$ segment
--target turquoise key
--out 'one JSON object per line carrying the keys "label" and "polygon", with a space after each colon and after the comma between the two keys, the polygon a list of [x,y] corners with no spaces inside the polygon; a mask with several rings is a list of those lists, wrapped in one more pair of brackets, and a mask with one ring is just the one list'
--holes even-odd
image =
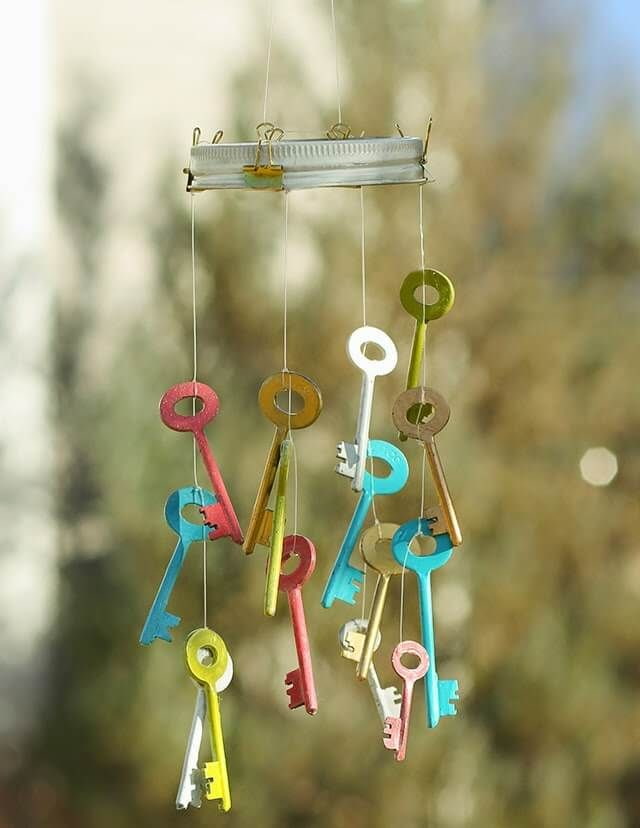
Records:
{"label": "turquoise key", "polygon": [[178,536],[178,541],[170,559],[139,638],[139,643],[149,646],[157,637],[171,643],[172,639],[169,631],[180,623],[181,618],[167,611],[167,607],[171,594],[181,570],[188,550],[192,543],[205,540],[212,528],[204,523],[196,524],[184,518],[182,512],[186,506],[194,505],[202,509],[216,503],[216,498],[207,490],[194,487],[184,487],[171,493],[165,504],[165,518],[168,525]]}
{"label": "turquoise key", "polygon": [[[437,726],[441,716],[451,716],[456,715],[455,701],[458,700],[458,680],[440,680],[437,675],[431,587],[431,572],[441,567],[450,560],[454,547],[450,538],[446,533],[434,535],[431,524],[433,519],[419,518],[404,524],[396,531],[392,540],[392,549],[395,560],[401,565],[415,572],[417,576],[422,638],[422,643],[429,657],[429,667],[424,680],[427,723],[430,728]],[[422,556],[411,552],[410,543],[416,535],[431,536],[437,546],[431,554]]]}
{"label": "turquoise key", "polygon": [[407,460],[400,450],[388,442],[379,440],[369,440],[368,445],[367,457],[382,460],[389,466],[390,472],[385,478],[371,474],[369,470],[365,471],[362,490],[357,506],[347,530],[325,588],[321,601],[323,607],[328,608],[332,606],[333,602],[337,599],[349,604],[354,604],[364,576],[363,571],[349,564],[349,560],[363,529],[364,522],[371,506],[374,495],[386,495],[398,493],[407,482],[409,471]]}

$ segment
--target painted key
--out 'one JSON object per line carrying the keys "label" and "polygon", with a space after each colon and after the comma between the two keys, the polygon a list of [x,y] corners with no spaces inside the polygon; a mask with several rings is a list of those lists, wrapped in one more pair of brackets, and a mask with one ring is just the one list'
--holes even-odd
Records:
{"label": "painted key", "polygon": [[[441,272],[429,269],[410,272],[405,278],[400,290],[400,299],[404,308],[416,321],[406,385],[407,389],[420,385],[423,380],[423,363],[427,323],[439,318],[449,311],[454,302],[455,292],[452,282]],[[429,286],[438,292],[437,300],[430,304],[419,301],[415,295],[417,288]],[[429,406],[427,403],[424,410],[415,409],[409,413],[410,422],[417,423],[423,413],[429,415]],[[400,439],[404,441],[408,436],[400,432]]]}
{"label": "painted key", "polygon": [[[419,518],[402,525],[396,532],[392,541],[393,554],[397,562],[416,573],[417,579],[421,625],[422,643],[429,657],[429,665],[425,682],[425,691],[427,722],[429,727],[436,727],[441,716],[456,716],[455,702],[458,698],[458,682],[454,680],[440,680],[437,675],[431,587],[431,572],[445,565],[452,556],[454,548],[448,534],[433,535],[429,519]],[[435,550],[429,555],[415,555],[410,548],[411,541],[418,535],[431,536],[436,544]]]}
{"label": "painted key", "polygon": [[[201,807],[201,801],[204,790],[204,779],[203,774],[199,767],[199,759],[202,737],[206,722],[206,697],[202,686],[198,684],[197,689],[195,706],[188,739],[186,747],[176,801],[176,809],[181,810],[190,807]],[[219,694],[227,688],[233,678],[233,662],[229,654],[226,668],[223,675],[215,682],[216,692]]]}
{"label": "painted key", "polygon": [[278,586],[281,570],[283,550],[283,544],[286,516],[286,495],[290,461],[291,447],[291,440],[284,440],[281,445],[278,472],[278,481],[274,516],[272,524],[272,529],[265,584],[264,601],[264,613],[268,616],[276,615]]}
{"label": "painted key", "polygon": [[[385,722],[383,741],[385,747],[396,751],[396,757],[397,761],[404,761],[406,754],[410,716],[414,684],[426,674],[429,664],[429,657],[423,646],[416,642],[409,640],[398,643],[392,654],[392,664],[397,675],[404,680],[400,717],[389,717]],[[401,660],[402,656],[407,654],[413,655],[418,658],[418,664],[412,668],[405,666]]]}
{"label": "painted key", "polygon": [[[400,715],[400,691],[394,686],[382,688],[373,661],[371,661],[367,677],[372,696],[382,723],[389,717],[396,717]],[[341,649],[341,655],[348,660],[359,662],[361,658],[367,627],[367,619],[352,619],[344,624],[339,631],[339,638]],[[374,650],[377,650],[381,642],[381,635],[378,631],[375,641]]]}
{"label": "painted key", "polygon": [[[268,508],[268,502],[275,480],[281,456],[281,446],[290,429],[298,429],[310,426],[316,421],[322,410],[322,398],[320,390],[314,382],[301,374],[281,370],[264,381],[259,391],[258,400],[261,410],[276,428],[249,521],[243,546],[245,553],[249,554],[253,552],[256,544],[269,545],[271,540],[273,524],[273,511]],[[280,407],[277,397],[288,392],[298,395],[302,400],[302,407],[299,411],[291,412]]]}
{"label": "painted key", "polygon": [[165,518],[168,525],[178,536],[178,541],[170,559],[140,635],[139,643],[149,646],[157,637],[170,643],[172,639],[170,630],[180,624],[181,618],[167,611],[167,606],[177,579],[180,573],[189,548],[193,542],[207,540],[208,527],[202,523],[195,524],[183,517],[182,512],[186,506],[193,505],[199,507],[201,511],[216,502],[212,494],[206,490],[194,487],[184,487],[173,492],[168,498],[165,505]]}
{"label": "painted key", "polygon": [[289,708],[294,709],[304,705],[308,714],[313,715],[319,710],[313,674],[309,643],[302,599],[302,587],[310,577],[315,568],[316,558],[315,547],[309,539],[301,535],[289,535],[284,539],[283,554],[283,563],[293,555],[297,555],[300,561],[296,569],[289,574],[281,573],[279,580],[279,589],[287,594],[298,662],[298,667],[285,675],[286,692],[290,699]]}
{"label": "painted key", "polygon": [[186,659],[187,667],[193,679],[204,688],[212,753],[216,754],[214,760],[204,763],[203,774],[206,798],[210,800],[220,800],[220,810],[229,811],[231,807],[231,798],[223,737],[218,695],[216,684],[224,675],[228,665],[228,653],[224,642],[218,634],[209,629],[202,628],[192,632],[186,640]]}
{"label": "painted key", "polygon": [[[350,335],[347,345],[347,351],[350,361],[363,373],[359,410],[356,431],[355,443],[339,442],[337,449],[337,457],[341,462],[337,464],[336,471],[343,476],[353,478],[352,488],[356,491],[362,491],[366,463],[375,380],[377,376],[389,374],[397,364],[397,349],[390,337],[382,330],[368,325],[357,329]],[[383,352],[382,359],[371,359],[362,352],[368,343],[378,346]]]}
{"label": "painted key", "polygon": [[354,513],[345,535],[325,588],[321,603],[326,608],[331,607],[336,598],[349,604],[355,603],[357,593],[364,576],[362,570],[350,565],[349,560],[355,547],[374,496],[394,494],[400,491],[407,481],[409,473],[408,463],[404,455],[398,448],[387,442],[379,440],[370,440],[368,444],[368,457],[385,461],[391,471],[387,477],[380,477],[365,471],[363,489]]}
{"label": "painted key", "polygon": [[[223,537],[230,537],[236,544],[242,544],[243,538],[240,526],[221,474],[204,432],[204,427],[217,416],[220,402],[215,391],[203,383],[192,381],[178,384],[169,389],[160,400],[160,415],[165,425],[178,432],[192,432],[196,442],[209,477],[217,501],[213,504],[205,507],[205,522],[213,529],[208,536],[213,540]],[[192,415],[181,415],[176,412],[175,407],[182,399],[200,399],[203,404],[201,410]]]}
{"label": "painted key", "polygon": [[369,528],[362,535],[360,541],[360,549],[363,560],[368,566],[379,574],[372,602],[362,654],[356,672],[357,677],[361,680],[367,678],[374,650],[375,639],[379,636],[379,630],[390,580],[392,576],[402,574],[404,568],[396,562],[391,549],[391,541],[395,532],[399,528],[398,524],[390,523],[380,523]]}
{"label": "painted key", "polygon": [[[450,416],[450,410],[446,401],[440,393],[434,389],[422,386],[408,390],[399,395],[393,406],[392,417],[397,428],[409,436],[423,443],[427,459],[448,533],[454,546],[462,544],[462,534],[434,438],[447,424]],[[424,407],[428,405],[431,412],[426,421],[410,422],[410,412],[417,407]]]}

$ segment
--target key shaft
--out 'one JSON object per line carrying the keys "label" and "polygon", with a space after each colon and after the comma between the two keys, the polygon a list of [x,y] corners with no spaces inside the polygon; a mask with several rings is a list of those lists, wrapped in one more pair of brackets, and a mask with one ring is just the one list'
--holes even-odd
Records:
{"label": "key shaft", "polygon": [[[302,598],[302,592],[299,587],[288,592],[288,600],[298,664],[297,672],[302,698],[295,699],[292,693],[289,707],[293,709],[303,704],[310,715],[315,715],[318,709],[318,704],[313,672],[309,640]],[[291,680],[291,672],[284,681]]]}
{"label": "key shaft", "polygon": [[277,608],[278,585],[281,571],[283,545],[286,515],[286,495],[290,461],[291,444],[289,440],[283,440],[280,449],[280,458],[278,466],[278,482],[270,548],[267,566],[267,574],[265,583],[264,604],[264,613],[268,616],[275,616]]}
{"label": "key shaft", "polygon": [[424,449],[436,490],[438,498],[449,535],[454,546],[462,544],[462,536],[457,516],[435,441],[432,437],[424,441]]}
{"label": "key shaft", "polygon": [[246,554],[252,554],[257,544],[269,545],[273,523],[273,512],[268,509],[268,503],[277,473],[281,446],[287,432],[285,428],[276,428],[261,478],[258,490],[246,532],[243,547]]}

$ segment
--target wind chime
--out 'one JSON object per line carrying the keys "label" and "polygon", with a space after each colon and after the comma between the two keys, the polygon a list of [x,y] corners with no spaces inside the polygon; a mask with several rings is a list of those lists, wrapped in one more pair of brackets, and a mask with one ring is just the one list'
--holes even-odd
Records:
{"label": "wind chime", "polygon": [[[425,266],[422,187],[429,179],[425,166],[431,122],[424,140],[399,134],[391,137],[354,137],[342,120],[337,54],[336,61],[338,120],[322,138],[307,140],[286,139],[284,130],[266,121],[273,14],[272,5],[263,116],[255,141],[225,144],[221,130],[208,142],[201,141],[200,129],[194,130],[186,187],[191,196],[191,230],[194,370],[192,379],[173,386],[161,397],[159,414],[166,427],[193,435],[193,483],[170,493],[165,506],[165,520],[178,539],[139,637],[141,644],[172,640],[171,632],[182,620],[166,609],[191,544],[203,544],[203,626],[186,636],[185,664],[198,689],[175,807],[200,806],[202,799],[217,800],[222,811],[231,809],[231,794],[225,754],[219,696],[231,683],[234,665],[223,638],[207,626],[207,541],[228,537],[249,555],[259,546],[267,547],[264,614],[275,616],[279,591],[287,595],[298,665],[283,679],[291,710],[302,707],[315,716],[318,706],[301,590],[314,571],[317,557],[313,541],[298,532],[297,485],[294,495],[294,532],[285,535],[290,466],[298,476],[293,431],[313,425],[322,411],[322,392],[312,379],[287,367],[287,286],[286,257],[289,191],[321,187],[361,188],[363,324],[348,337],[347,356],[363,375],[354,441],[338,443],[336,472],[349,480],[358,500],[322,595],[322,606],[330,609],[337,600],[353,606],[369,567],[379,575],[368,618],[353,618],[338,631],[341,656],[357,663],[356,678],[367,681],[382,722],[382,743],[399,760],[405,759],[414,684],[423,679],[428,727],[435,727],[442,716],[456,715],[457,680],[440,680],[437,673],[430,573],[446,564],[463,539],[434,438],[449,421],[449,408],[441,393],[426,385],[426,325],[444,315],[454,303],[454,287],[446,275]],[[275,429],[247,527],[244,535],[204,429],[218,414],[219,400],[215,391],[197,378],[197,352],[194,194],[200,191],[230,188],[281,192],[284,210],[283,366],[264,380],[258,392],[258,405]],[[399,359],[394,341],[383,331],[366,323],[364,187],[389,184],[412,184],[417,186],[421,268],[408,274],[400,287],[400,302],[416,323],[405,390],[395,400],[391,414],[400,442],[412,439],[423,444],[422,491],[418,517],[402,525],[378,521],[375,498],[400,493],[409,478],[409,463],[398,446],[369,436],[376,377],[392,373]],[[381,645],[380,625],[391,578],[409,571],[417,575],[422,642],[401,639],[391,653],[391,662],[404,687],[381,687],[372,658]],[[425,469],[428,464],[439,502],[425,506]],[[201,766],[199,756],[204,729],[208,729],[213,757]],[[416,554],[416,540],[421,536],[432,538],[436,545],[431,555]],[[211,489],[200,486],[197,474],[197,452],[205,466]],[[198,507],[203,522],[191,522],[183,514],[187,506]],[[178,402],[192,399],[191,416],[176,412]],[[389,467],[386,477],[373,474],[374,459]],[[417,657],[418,665],[409,669],[401,660],[406,653]],[[287,574],[282,568],[291,557],[297,558],[297,569]],[[382,358],[366,356],[368,345],[379,346]],[[438,293],[435,303],[426,303],[428,287]],[[292,411],[292,394],[302,399],[300,410]],[[334,46],[336,39],[335,15],[332,2]],[[358,547],[362,568],[355,562]],[[422,302],[414,295],[422,289]]]}

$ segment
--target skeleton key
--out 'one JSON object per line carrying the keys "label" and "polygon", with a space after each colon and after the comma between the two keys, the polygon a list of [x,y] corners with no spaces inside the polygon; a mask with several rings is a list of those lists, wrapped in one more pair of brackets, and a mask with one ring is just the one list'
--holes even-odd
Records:
{"label": "skeleton key", "polygon": [[[182,770],[176,798],[176,809],[181,810],[186,809],[189,805],[200,808],[204,782],[203,775],[198,766],[198,762],[206,715],[206,698],[202,685],[197,685],[196,701],[191,726],[184,757]],[[229,654],[226,670],[215,684],[218,695],[227,688],[233,676],[233,662]]]}
{"label": "skeleton key", "polygon": [[283,548],[283,540],[286,516],[286,495],[291,449],[291,443],[288,439],[281,443],[275,513],[273,520],[271,540],[267,566],[267,573],[265,582],[264,605],[264,613],[268,616],[276,615],[277,603],[278,583],[281,571]]}
{"label": "skeleton key", "polygon": [[[205,507],[205,523],[213,528],[208,537],[213,540],[223,537],[230,537],[236,544],[242,544],[243,538],[240,526],[221,474],[204,432],[204,426],[216,417],[219,407],[219,400],[215,391],[203,383],[193,381],[178,384],[170,388],[160,400],[160,415],[165,425],[178,432],[192,431],[209,477],[216,499],[215,503]],[[182,399],[195,398],[201,400],[203,404],[201,410],[190,416],[178,414],[174,408]]]}
{"label": "skeleton key", "polygon": [[393,523],[382,523],[371,527],[362,534],[360,541],[360,549],[364,562],[379,574],[371,607],[362,654],[356,672],[357,677],[361,680],[367,678],[373,655],[375,642],[379,634],[379,630],[389,583],[391,576],[402,574],[403,567],[396,562],[391,549],[391,540],[399,526]]}
{"label": "skeleton key", "polygon": [[[402,432],[413,438],[423,442],[424,448],[438,496],[447,531],[454,546],[462,544],[462,535],[434,438],[446,425],[450,416],[449,406],[441,394],[434,389],[423,386],[407,390],[400,394],[393,405],[392,416],[395,426]],[[412,409],[419,407],[429,404],[430,414],[426,422],[412,423],[409,418]]]}
{"label": "skeleton key", "polygon": [[362,532],[365,519],[375,495],[395,494],[403,488],[408,478],[409,472],[408,464],[404,455],[398,448],[387,442],[379,440],[369,440],[368,445],[368,457],[376,459],[384,460],[391,470],[387,477],[380,477],[365,471],[362,492],[335,561],[324,591],[321,602],[325,608],[331,607],[336,598],[349,604],[354,604],[356,595],[364,576],[362,570],[350,565],[349,561],[359,536]]}
{"label": "skeleton key", "polygon": [[[423,677],[429,668],[429,657],[423,646],[416,642],[409,640],[398,643],[392,654],[392,664],[396,673],[404,680],[402,695],[401,712],[399,717],[389,717],[385,722],[383,740],[385,747],[396,751],[396,760],[401,761],[405,759],[406,754],[413,689],[415,682]],[[401,659],[404,654],[409,654],[417,656],[419,660],[415,667],[409,668],[402,663]]]}
{"label": "skeleton key", "polygon": [[228,665],[228,653],[223,640],[218,634],[207,628],[202,628],[192,632],[186,640],[186,659],[187,667],[193,679],[204,688],[212,751],[215,755],[216,759],[205,763],[203,771],[206,798],[210,800],[221,800],[220,809],[227,812],[231,807],[231,797],[226,762],[218,695],[216,684],[224,675]]}
{"label": "skeleton key", "polygon": [[[439,318],[449,311],[454,302],[455,292],[452,282],[441,272],[429,269],[410,272],[405,278],[400,290],[400,299],[405,310],[416,319],[416,323],[406,385],[407,389],[420,385],[422,381],[422,368],[427,326],[428,322]],[[421,286],[434,288],[438,293],[438,298],[435,303],[429,304],[420,302],[415,295],[415,290]],[[415,409],[409,414],[410,422],[417,423],[421,412]],[[407,435],[401,432],[399,436],[402,441],[407,440]],[[428,410],[423,413],[429,414]],[[431,408],[427,405],[425,409]]]}
{"label": "skeleton key", "polygon": [[286,692],[290,699],[288,708],[295,709],[304,705],[308,714],[313,715],[317,712],[318,706],[313,674],[309,643],[302,599],[302,588],[315,569],[316,557],[315,547],[309,539],[301,535],[289,535],[284,539],[283,562],[287,561],[294,554],[298,556],[300,562],[297,568],[291,574],[281,573],[279,579],[279,588],[287,594],[298,662],[298,667],[285,675]]}
{"label": "skeleton key", "polygon": [[[322,398],[320,390],[314,382],[301,374],[282,371],[266,379],[261,386],[258,396],[259,406],[267,418],[275,425],[276,429],[259,486],[246,534],[243,549],[248,554],[253,552],[256,544],[269,545],[273,527],[273,512],[267,508],[269,499],[279,465],[281,446],[289,430],[307,427],[314,423],[322,410]],[[303,402],[301,410],[293,413],[283,409],[278,405],[277,398],[280,393],[288,391],[299,395]]]}
{"label": "skeleton key", "polygon": [[[454,548],[448,534],[433,535],[429,519],[419,518],[402,525],[396,532],[392,541],[393,554],[397,562],[416,573],[417,577],[422,639],[422,643],[429,657],[429,665],[425,682],[425,691],[427,722],[429,727],[436,727],[441,716],[456,716],[455,702],[458,698],[458,680],[440,680],[437,676],[431,588],[431,572],[447,563],[451,557]],[[411,541],[418,535],[432,536],[436,546],[434,552],[428,555],[415,555],[410,548]]]}
{"label": "skeleton key", "polygon": [[[389,717],[400,716],[400,691],[394,686],[382,688],[372,660],[367,675],[368,683],[382,723]],[[355,661],[360,660],[364,644],[367,625],[367,619],[352,619],[342,626],[339,633],[339,638],[341,649],[341,654],[344,658]],[[374,649],[377,650],[381,641],[381,635],[378,631],[375,641]]]}
{"label": "skeleton key", "polygon": [[171,643],[172,639],[170,630],[180,624],[181,618],[166,611],[171,594],[181,570],[188,550],[192,543],[206,540],[208,530],[205,524],[195,524],[183,517],[182,510],[189,505],[196,505],[202,510],[216,501],[212,494],[206,490],[194,487],[184,487],[173,492],[168,498],[165,505],[165,518],[168,525],[178,536],[178,541],[167,566],[159,587],[140,634],[139,643],[149,646],[157,637]]}
{"label": "skeleton key", "polygon": [[[337,464],[336,471],[344,476],[353,478],[352,488],[356,491],[362,491],[367,452],[375,381],[376,377],[388,374],[394,369],[397,363],[397,348],[388,335],[380,329],[368,325],[357,329],[350,335],[347,345],[347,351],[350,361],[363,372],[359,410],[356,431],[355,443],[340,442],[337,447],[337,457],[341,462]],[[382,359],[370,359],[364,355],[363,349],[369,343],[379,346],[383,352]]]}

